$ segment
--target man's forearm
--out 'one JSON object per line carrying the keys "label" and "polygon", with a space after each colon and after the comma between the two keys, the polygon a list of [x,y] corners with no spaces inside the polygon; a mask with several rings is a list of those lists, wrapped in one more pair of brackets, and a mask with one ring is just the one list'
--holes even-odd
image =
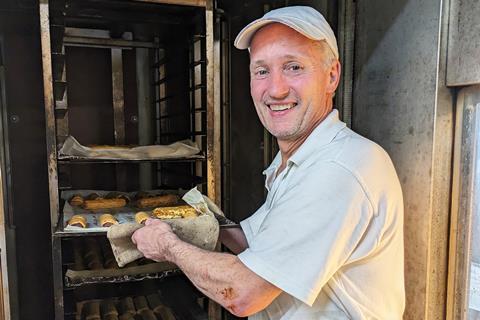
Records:
{"label": "man's forearm", "polygon": [[[210,298],[216,301],[232,313],[239,315],[255,312],[264,308],[279,294],[279,290],[275,287],[269,284],[245,267],[239,259],[234,255],[223,253],[206,251],[179,240],[171,246],[167,255],[167,259],[177,265],[193,283],[197,288]],[[260,289],[264,289],[261,295],[257,295],[248,290],[248,286],[257,282],[266,284],[259,285]]]}
{"label": "man's forearm", "polygon": [[227,253],[211,252],[204,250],[198,248],[182,241],[177,241],[170,249],[167,258],[178,266],[194,284],[201,291],[210,298],[216,301],[232,312],[236,311],[232,307],[232,302],[238,294],[239,288],[234,288],[233,280],[235,279],[234,270],[238,269],[237,263],[241,263],[236,256]]}

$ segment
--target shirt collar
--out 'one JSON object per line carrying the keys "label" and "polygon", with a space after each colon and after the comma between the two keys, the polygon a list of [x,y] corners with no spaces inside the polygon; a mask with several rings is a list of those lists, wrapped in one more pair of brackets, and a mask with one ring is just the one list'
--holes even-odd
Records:
{"label": "shirt collar", "polygon": [[316,127],[299,148],[290,158],[288,161],[293,163],[297,165],[301,165],[314,151],[330,143],[340,131],[346,127],[345,123],[339,120],[338,110],[333,109],[323,121]]}

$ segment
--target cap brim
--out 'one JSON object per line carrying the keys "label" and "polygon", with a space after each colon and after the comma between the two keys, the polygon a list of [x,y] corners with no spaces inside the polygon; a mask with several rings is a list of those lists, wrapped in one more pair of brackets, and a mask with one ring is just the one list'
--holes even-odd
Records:
{"label": "cap brim", "polygon": [[262,27],[266,25],[271,23],[276,22],[276,21],[264,19],[260,19],[252,22],[242,29],[237,36],[234,42],[234,46],[239,49],[244,50],[242,49],[247,49],[250,45],[250,43],[254,34]]}
{"label": "cap brim", "polygon": [[308,38],[314,40],[325,40],[325,36],[317,37],[313,36],[305,31],[293,21],[286,21],[283,19],[266,19],[262,18],[257,20],[256,20],[249,24],[239,32],[234,42],[234,46],[239,49],[245,49],[249,48],[252,38],[257,31],[262,27],[268,24],[275,23],[279,23],[289,27]]}

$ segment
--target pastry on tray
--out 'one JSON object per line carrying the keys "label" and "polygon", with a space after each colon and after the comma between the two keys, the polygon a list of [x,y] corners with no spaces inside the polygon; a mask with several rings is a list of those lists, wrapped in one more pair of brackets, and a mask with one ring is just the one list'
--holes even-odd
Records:
{"label": "pastry on tray", "polygon": [[141,198],[137,200],[137,207],[142,208],[152,207],[167,206],[171,206],[177,204],[180,199],[181,198],[177,195],[171,194],[166,194],[168,195],[163,195],[148,197]]}
{"label": "pastry on tray", "polygon": [[81,215],[73,215],[68,222],[68,225],[73,226],[81,227],[82,228],[86,228],[87,224],[87,221],[85,217]]}
{"label": "pastry on tray", "polygon": [[69,202],[71,206],[81,206],[83,204],[84,200],[84,198],[82,196],[77,194],[78,195],[74,195],[70,198]]}
{"label": "pastry on tray", "polygon": [[114,208],[120,208],[126,206],[127,202],[128,201],[124,198],[115,198],[109,199],[101,198],[97,198],[93,200],[84,200],[82,207],[87,210],[105,209]]}
{"label": "pastry on tray", "polygon": [[99,218],[99,220],[100,226],[105,227],[110,227],[111,225],[118,224],[118,222],[116,218],[113,215],[109,214],[102,214]]}
{"label": "pastry on tray", "polygon": [[182,206],[161,207],[155,208],[153,211],[153,216],[154,216],[160,219],[165,219],[188,218],[194,218],[198,216],[197,211],[192,207],[188,205],[180,205]]}
{"label": "pastry on tray", "polygon": [[84,200],[94,200],[100,198],[101,198],[99,194],[95,193],[91,193],[87,196],[86,196]]}
{"label": "pastry on tray", "polygon": [[110,192],[103,198],[108,199],[124,199],[128,202],[126,203],[130,202],[130,199],[126,194],[115,191],[111,191],[113,192]]}
{"label": "pastry on tray", "polygon": [[143,224],[146,220],[150,218],[150,216],[147,212],[141,211],[135,214],[135,221],[140,224]]}

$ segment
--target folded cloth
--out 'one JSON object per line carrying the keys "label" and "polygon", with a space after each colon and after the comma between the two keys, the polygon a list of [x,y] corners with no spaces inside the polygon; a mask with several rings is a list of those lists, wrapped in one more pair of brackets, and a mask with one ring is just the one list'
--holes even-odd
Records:
{"label": "folded cloth", "polygon": [[[216,246],[219,233],[219,225],[217,220],[211,213],[205,213],[195,218],[183,219],[168,219],[163,221],[169,224],[176,235],[182,240],[201,248],[208,250],[213,250]],[[132,242],[131,237],[134,232],[144,225],[135,223],[125,223],[111,226],[106,233],[111,245],[112,250],[119,267],[123,267],[130,262],[143,257],[143,254],[137,249],[136,245]]]}
{"label": "folded cloth", "polygon": [[108,229],[107,233],[107,237],[110,243],[114,255],[116,260],[119,267],[122,267],[131,262],[138,259],[143,257],[143,254],[137,249],[136,245],[132,242],[131,237],[134,232],[143,226],[142,224],[134,223],[125,223],[123,224],[119,224],[113,225]]}

